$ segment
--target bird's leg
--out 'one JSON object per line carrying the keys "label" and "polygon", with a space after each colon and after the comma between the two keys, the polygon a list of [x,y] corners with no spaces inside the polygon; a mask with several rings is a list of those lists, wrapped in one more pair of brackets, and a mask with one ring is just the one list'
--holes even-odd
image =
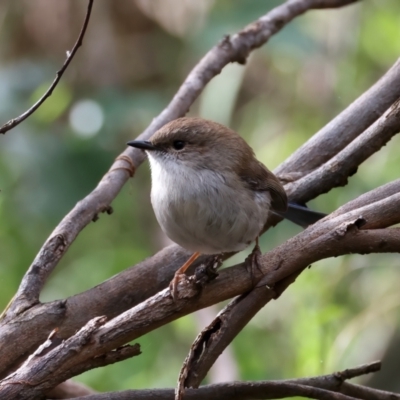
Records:
{"label": "bird's leg", "polygon": [[181,277],[186,271],[200,255],[199,251],[192,254],[192,255],[176,272],[170,284],[170,288],[171,294],[174,300],[178,299],[178,284]]}
{"label": "bird's leg", "polygon": [[254,287],[257,280],[256,276],[261,273],[262,275],[263,273],[260,264],[261,251],[259,245],[259,239],[257,236],[255,243],[255,245],[252,251],[246,259],[245,258],[244,264],[246,268],[249,272],[251,275],[252,283]]}

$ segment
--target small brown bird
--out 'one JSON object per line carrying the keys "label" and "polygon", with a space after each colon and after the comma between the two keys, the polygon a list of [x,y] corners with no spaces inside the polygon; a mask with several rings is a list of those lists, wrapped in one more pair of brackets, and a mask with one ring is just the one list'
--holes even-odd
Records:
{"label": "small brown bird", "polygon": [[218,123],[198,118],[179,118],[167,124],[160,129],[147,141],[130,141],[128,145],[145,150],[149,158],[152,178],[151,200],[156,217],[162,229],[169,238],[184,248],[193,252],[189,260],[177,271],[171,284],[173,297],[177,297],[177,283],[179,278],[200,254],[216,254],[241,251],[258,238],[266,222],[270,212],[275,213],[305,227],[322,218],[325,214],[317,213],[297,204],[288,203],[286,192],[277,177],[255,158],[253,150],[236,132]]}

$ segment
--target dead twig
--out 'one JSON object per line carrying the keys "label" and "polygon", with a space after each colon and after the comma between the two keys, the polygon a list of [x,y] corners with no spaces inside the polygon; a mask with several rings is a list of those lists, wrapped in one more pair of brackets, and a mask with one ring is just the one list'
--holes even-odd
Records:
{"label": "dead twig", "polygon": [[82,44],[83,40],[90,18],[93,2],[93,0],[89,0],[85,18],[84,22],[77,40],[71,51],[67,51],[67,57],[61,69],[57,71],[56,76],[51,85],[38,101],[22,114],[17,117],[10,120],[6,123],[0,127],[0,134],[4,134],[8,131],[14,128],[26,119],[31,115],[44,103],[46,99],[50,97],[73,58],[78,49]]}
{"label": "dead twig", "polygon": [[[367,400],[399,400],[400,396],[396,394],[353,384],[346,381],[352,377],[365,375],[380,370],[380,361],[331,374],[307,378],[293,379],[270,381],[234,382],[206,385],[196,389],[186,389],[184,400],[213,400],[272,399],[283,398],[293,396],[303,396],[313,398],[342,400],[352,398]],[[110,399],[121,400],[135,399],[140,400],[174,400],[174,389],[150,389],[148,390],[129,390],[118,392],[104,393],[80,397],[79,400],[106,400]],[[338,378],[345,375],[345,379]]]}

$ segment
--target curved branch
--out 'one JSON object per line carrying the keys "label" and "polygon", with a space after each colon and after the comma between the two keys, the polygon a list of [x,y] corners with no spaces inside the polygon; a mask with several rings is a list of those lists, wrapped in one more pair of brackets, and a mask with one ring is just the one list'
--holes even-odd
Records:
{"label": "curved branch", "polygon": [[[386,214],[385,206],[389,200],[384,199],[346,213],[330,216],[316,224],[297,236],[304,236],[308,239],[297,241],[296,236],[280,247],[291,246],[274,259],[272,255],[273,268],[269,267],[268,272],[251,292],[234,300],[226,306],[205,330],[198,335],[182,367],[178,381],[178,390],[182,392],[184,387],[198,387],[218,357],[256,313],[270,301],[280,296],[305,268],[315,261],[326,257],[321,254],[317,258],[303,259],[304,253],[332,251],[331,256],[338,255],[334,247],[342,241],[342,245],[349,246],[342,254],[346,253],[351,247],[355,253],[365,254],[359,245],[371,245],[375,248],[386,246],[388,237],[394,238],[400,233],[400,229],[391,229],[381,236],[382,230],[373,231],[358,231],[359,214],[367,219],[365,227],[372,226],[387,226],[392,224],[382,214]],[[381,208],[381,218],[368,213]],[[399,193],[388,196],[397,203],[400,199]],[[290,269],[286,275],[282,273],[286,263],[290,263]],[[273,275],[279,270],[279,278]],[[292,267],[299,261],[298,268]],[[400,213],[397,211],[397,221],[400,217]],[[307,230],[315,232],[307,235]],[[391,207],[391,212],[395,211]],[[335,228],[332,224],[337,224]],[[358,239],[361,243],[357,243]]]}
{"label": "curved branch", "polygon": [[5,124],[0,127],[0,134],[4,134],[18,125],[26,119],[36,111],[45,101],[45,100],[51,96],[53,91],[56,87],[64,73],[68,67],[78,49],[82,44],[83,40],[90,18],[93,2],[93,0],[89,0],[86,14],[84,22],[77,40],[71,52],[67,51],[67,57],[61,69],[57,71],[56,76],[51,85],[39,100],[35,104],[22,114],[19,116],[10,120]]}
{"label": "curved branch", "polygon": [[[57,327],[61,337],[66,338],[70,336],[90,319],[102,314],[112,318],[144,301],[167,286],[175,271],[189,254],[176,245],[172,245],[134,267],[124,271],[105,282],[83,293],[71,297],[65,300],[36,305],[29,310],[29,318],[23,313],[13,318],[12,323],[8,323],[6,319],[0,321],[0,342],[8,345],[0,345],[0,374],[8,370],[19,357],[24,357],[34,350],[47,337],[49,332]],[[297,240],[304,237],[305,249],[309,248],[310,242],[327,232],[334,231],[335,226],[347,220],[353,220],[361,215],[368,219],[367,227],[382,228],[400,222],[400,179],[396,181],[371,191],[350,202],[318,224],[311,227],[290,240]],[[245,268],[239,267],[222,270],[218,278],[205,288],[196,305],[184,310],[176,304],[172,304],[170,321],[194,311],[249,291],[252,287],[252,280]],[[285,255],[293,250],[296,257],[298,252],[304,256],[301,243],[299,250],[291,248],[291,242],[283,250],[275,249],[278,253]],[[304,262],[287,274],[301,270],[302,265],[307,266],[316,259],[304,261],[300,256]],[[155,329],[150,320],[144,331]],[[321,223],[325,228],[312,235]],[[390,248],[382,247],[379,252],[390,251]],[[279,264],[279,257],[272,266]],[[166,317],[161,308],[158,312]],[[158,325],[169,322],[165,320]],[[359,251],[365,253],[365,248]],[[35,331],[35,336],[29,333]],[[205,257],[198,261],[203,262]]]}
{"label": "curved branch", "polygon": [[[321,400],[357,400],[357,399],[340,393],[297,383],[273,381],[265,381],[263,382],[237,382],[220,384],[208,385],[198,389],[189,389],[185,395],[185,399],[192,400],[249,400],[272,399],[277,399],[297,396]],[[160,389],[158,390],[130,390],[122,392],[99,394],[100,395],[80,397],[81,400],[95,400],[109,399],[112,395],[112,399],[119,400],[135,399],[136,400],[149,400],[153,399],[162,400],[175,400],[173,389]]]}
{"label": "curved branch", "polygon": [[[318,399],[335,400],[363,399],[374,400],[388,400],[399,399],[400,397],[393,393],[385,392],[347,383],[346,380],[354,376],[359,376],[378,371],[381,363],[377,362],[344,371],[340,371],[332,374],[308,378],[293,379],[274,381],[242,382],[234,382],[202,386],[198,389],[188,389],[185,393],[185,399],[206,399],[211,400],[216,399],[220,400],[227,399],[231,400],[254,399],[265,399],[282,398],[294,396],[299,396]],[[92,400],[111,399],[127,399],[148,400],[157,398],[161,400],[174,399],[174,389],[156,389],[154,390],[130,390],[113,393],[101,393],[80,397],[79,399]],[[30,391],[13,391],[6,395],[5,400],[10,399],[13,392],[18,393],[21,399],[30,399]],[[346,392],[351,391],[357,393],[357,397],[352,397]],[[9,382],[10,387],[14,385],[19,386],[19,381]],[[345,376],[347,371],[351,372],[351,376]],[[364,396],[367,392],[369,397]]]}
{"label": "curved branch", "polygon": [[[296,200],[305,202],[338,186],[345,186],[348,181],[348,177],[353,175],[357,170],[358,166],[376,152],[380,150],[393,136],[400,132],[400,96],[399,99],[372,125],[335,156],[320,167],[302,178],[286,185],[285,188],[289,196],[293,193],[296,193]],[[318,186],[314,182],[322,182]]]}
{"label": "curved branch", "polygon": [[[174,301],[167,289],[109,321],[103,324],[103,320],[96,318],[88,323],[81,331],[90,332],[90,340],[79,341],[79,352],[66,352],[69,343],[76,343],[76,334],[42,356],[35,359],[35,369],[20,368],[0,385],[0,398],[6,393],[30,393],[37,390],[45,390],[72,376],[72,371],[79,370],[80,366],[121,346],[160,326],[196,310],[250,290],[253,284],[253,280],[242,263],[222,271],[219,278],[211,282],[194,298]],[[358,252],[364,254],[374,252],[398,252],[400,247],[400,229],[358,230],[359,214],[372,223],[377,223],[381,218],[380,210],[389,209],[390,213],[397,214],[397,221],[400,221],[400,193],[380,201],[331,219],[326,218],[261,257],[260,266],[263,274],[259,285],[250,294],[242,296],[237,302],[236,312],[240,312],[240,318],[245,318],[243,310],[253,312],[260,307],[263,297],[270,299],[271,288],[274,294],[282,291],[280,284],[312,263],[323,258]],[[57,369],[57,378],[51,373]],[[11,388],[7,383],[11,379]],[[388,223],[384,218],[382,224]],[[207,346],[203,353],[207,354]]]}
{"label": "curved branch", "polygon": [[[275,399],[289,397],[289,393],[284,394],[285,386],[289,384],[304,385],[307,387],[315,387],[333,392],[339,392],[358,399],[365,400],[400,400],[400,396],[395,393],[370,388],[359,385],[343,382],[337,390],[337,381],[333,374],[314,378],[279,381],[239,382],[208,385],[203,386],[197,389],[188,389],[185,393],[185,400],[228,400]],[[80,397],[75,400],[108,400],[112,398],[114,400],[128,400],[132,399],[139,400],[174,400],[174,389],[153,389],[149,390],[129,390],[117,392],[105,393]],[[300,391],[297,396],[301,396]],[[304,392],[302,396],[307,396]]]}
{"label": "curved branch", "polygon": [[[73,352],[60,354],[62,349],[77,339],[77,335],[43,355],[27,361],[14,375],[3,381],[0,393],[10,395],[16,393],[28,396],[51,387],[60,381],[89,368],[106,364],[112,359],[118,360],[128,354],[115,354],[113,349],[128,341],[192,311],[244,292],[251,289],[252,280],[240,264],[221,273],[220,278],[205,289],[195,303],[190,300],[172,303],[167,290],[159,294],[101,326],[97,326],[90,334],[94,341],[85,340],[79,343],[79,357]],[[379,252],[398,251],[400,240],[398,230],[394,229],[374,232],[357,230],[359,212],[369,221],[366,227],[383,227],[399,221],[398,209],[399,203],[398,192],[393,192],[389,198],[380,198],[379,204],[354,210],[346,215],[336,213],[320,224],[263,257],[265,276],[261,283],[269,286],[255,289],[248,295],[241,297],[231,304],[231,310],[235,309],[237,319],[230,335],[235,336],[234,330],[269,300],[280,295],[309,263],[326,257],[360,251],[364,253],[374,251]],[[94,191],[75,207],[63,220],[44,245],[25,277],[5,321],[23,322],[18,320],[21,312],[33,306],[30,315],[35,322],[46,320],[47,325],[42,326],[43,332],[49,327],[48,318],[42,313],[54,305],[56,313],[51,316],[53,325],[61,322],[61,331],[69,336],[76,327],[65,323],[67,313],[69,319],[77,297],[47,305],[38,305],[39,294],[46,279],[82,229],[102,211],[111,212],[110,204],[129,177],[125,172],[132,173],[143,160],[143,154],[129,149],[119,157]],[[170,120],[185,114],[204,86],[230,62],[244,62],[251,51],[264,43],[294,17],[310,9],[345,5],[354,1],[348,0],[290,0],[232,37],[228,37],[210,51],[193,70],[170,104],[140,137],[147,138],[158,128]],[[393,124],[398,118],[397,113],[387,114],[327,164],[333,166],[337,160],[347,163],[365,143],[373,143],[370,155],[376,150],[380,140],[389,140],[389,135],[395,134]],[[150,291],[140,291],[139,297],[126,299],[124,306],[117,308],[114,303],[109,306],[110,316],[133,303],[143,301],[150,293],[169,281],[168,276],[186,253],[174,245],[164,253],[171,260],[161,278]],[[309,182],[317,188],[318,172],[289,186],[290,193],[301,198]],[[298,384],[293,393],[320,398],[334,398],[331,393],[310,391],[307,387],[301,392]],[[74,322],[81,326],[89,314],[81,313]],[[58,374],[55,379],[46,369],[51,364]],[[383,121],[393,128],[390,132],[383,129],[379,121]],[[21,354],[30,350],[35,344],[31,341],[28,348],[25,343]],[[378,104],[380,108],[389,103],[386,99]],[[117,281],[111,280],[103,284],[109,287]],[[215,341],[214,351],[223,348]],[[160,259],[152,266],[157,267],[164,262]],[[325,187],[336,184],[332,179]],[[224,336],[225,343],[229,343],[229,336]],[[12,335],[10,328],[4,336]],[[362,123],[372,120],[367,118]],[[231,316],[228,312],[224,317]]]}
{"label": "curved branch", "polygon": [[314,135],[279,166],[273,171],[284,181],[290,182],[305,175],[309,172],[319,167],[336,155],[372,124],[400,97],[400,60],[399,58],[386,74],[374,85],[357,99],[335,118]]}
{"label": "curved branch", "polygon": [[[400,396],[396,394],[353,384],[346,382],[347,379],[375,372],[380,370],[380,362],[373,363],[326,375],[308,378],[292,379],[276,381],[237,382],[206,385],[196,389],[187,389],[185,392],[185,399],[190,400],[198,400],[202,399],[213,400],[222,400],[227,399],[231,400],[254,399],[273,399],[287,397],[291,395],[286,390],[286,388],[295,389],[297,385],[322,389],[332,392],[339,392],[357,399],[370,400],[400,400]],[[174,389],[153,389],[151,390],[129,390],[116,393],[105,393],[82,397],[81,400],[105,400],[111,397],[116,400],[121,399],[151,400],[155,398],[161,400],[174,400]]]}
{"label": "curved branch", "polygon": [[[271,36],[280,30],[295,17],[315,8],[339,7],[358,1],[356,0],[290,0],[277,7],[236,34],[231,37],[227,36],[217,45],[208,52],[189,74],[170,103],[138,138],[147,139],[158,129],[166,123],[185,114],[209,81],[215,76],[219,74],[226,65],[232,62],[244,63],[251,52],[268,41]],[[39,294],[48,277],[83,228],[87,225],[101,212],[109,210],[111,203],[133,172],[144,160],[144,152],[129,147],[119,157],[99,183],[95,190],[78,203],[54,230],[41,249],[23,279],[17,293],[5,315],[5,319],[10,319],[39,302]]]}
{"label": "curved branch", "polygon": [[330,214],[331,219],[332,218],[348,212],[380,201],[384,199],[394,195],[400,192],[400,179],[395,180],[370,191],[365,193],[343,205],[337,209],[337,210]]}

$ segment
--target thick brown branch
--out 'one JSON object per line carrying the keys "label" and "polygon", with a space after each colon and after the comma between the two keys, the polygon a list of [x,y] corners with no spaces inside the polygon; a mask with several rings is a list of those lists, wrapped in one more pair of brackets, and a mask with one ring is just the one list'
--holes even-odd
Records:
{"label": "thick brown branch", "polygon": [[[101,315],[105,315],[110,319],[150,297],[166,287],[171,280],[176,269],[183,264],[190,254],[176,245],[172,245],[157,253],[157,254],[126,270],[97,286],[63,301],[56,301],[45,304],[38,304],[29,309],[29,318],[23,313],[13,318],[12,324],[3,319],[0,323],[0,342],[4,344],[0,346],[0,357],[2,361],[0,365],[0,375],[4,374],[20,357],[26,356],[35,350],[38,345],[45,340],[51,330],[57,327],[61,336],[67,338],[72,335],[92,318]],[[199,261],[204,261],[204,256]],[[30,332],[35,332],[34,336]],[[195,263],[194,267],[199,264]]]}
{"label": "thick brown branch", "polygon": [[342,150],[381,116],[396,100],[400,98],[400,58],[383,77],[373,86],[350,105],[340,114],[309,139],[306,143],[297,150],[274,171],[282,180],[289,182],[305,175],[309,172],[321,166]]}
{"label": "thick brown branch", "polygon": [[[15,325],[19,323],[18,313],[38,302],[38,294],[47,277],[82,229],[101,211],[109,211],[109,205],[127,179],[127,174],[122,169],[126,167],[126,160],[121,157],[111,168],[95,190],[72,210],[55,230],[38,255],[21,285],[17,299],[4,322],[12,318]],[[127,277],[134,281],[138,275],[129,271],[105,283],[101,288],[111,289],[113,299],[108,305],[96,304],[97,297],[80,305],[76,304],[85,294],[89,298],[88,293],[72,298],[67,301],[33,307],[29,324],[40,325],[44,335],[52,327],[61,325],[61,331],[68,336],[73,330],[82,325],[92,315],[86,312],[70,313],[71,309],[82,311],[91,308],[88,304],[97,305],[89,311],[102,316],[101,309],[107,308],[107,315],[113,316],[148,297],[168,282],[174,268],[180,264],[180,259],[185,256],[185,252],[173,245],[164,255],[169,257],[167,267],[159,257],[156,263],[149,262],[151,268],[146,275],[145,280],[153,274],[155,282],[153,286],[144,292],[143,286],[137,291],[128,288],[129,284],[121,283],[122,289],[113,285]],[[136,325],[137,334],[147,331],[194,310],[249,290],[251,283],[246,272],[239,268],[232,272],[232,279],[226,273],[222,273],[218,281],[231,286],[220,293],[210,291],[203,294],[198,305],[191,307],[173,304],[170,310],[150,308],[155,314],[159,313],[156,319],[140,327]],[[207,82],[204,71],[215,75],[211,65],[205,61],[215,51],[215,56],[226,51],[239,57],[235,49],[225,49],[223,43],[211,51],[192,72],[170,105],[141,137],[149,137],[156,128],[169,120],[181,115],[185,110],[184,106],[194,100]],[[230,39],[231,43],[241,37],[250,40],[255,29],[267,29],[271,21],[264,17],[264,25],[249,27]],[[37,344],[38,336],[23,344],[15,354],[23,354]],[[135,166],[139,165],[143,159],[143,154],[127,151],[125,157],[129,156]],[[333,2],[311,2],[291,1],[281,6],[313,3],[315,7]],[[2,334],[2,340],[7,337],[14,338],[12,327],[5,325]],[[49,310],[55,307],[56,314],[46,314],[44,310]],[[165,266],[165,272],[156,274],[154,271]],[[101,289],[97,288],[90,292],[98,296]],[[299,272],[293,272],[282,279],[290,280],[292,275]],[[392,217],[387,216],[386,221],[392,221],[396,216],[395,212]],[[72,324],[67,323],[66,315],[74,320]],[[268,15],[276,23],[277,14]],[[390,251],[390,245],[384,245],[383,251]],[[120,301],[122,290],[125,294],[124,301]],[[243,283],[238,281],[237,276],[243,276]],[[156,304],[158,300],[153,298],[151,304]],[[342,5],[346,2],[335,2],[336,5]],[[20,322],[28,323],[24,317]],[[286,11],[294,12],[289,7]],[[120,302],[117,306],[116,298]],[[118,297],[114,296],[117,290]],[[179,92],[184,97],[179,97]]]}
{"label": "thick brown branch", "polygon": [[[69,340],[76,344],[76,335],[69,339],[65,343],[51,350],[45,355],[35,358],[35,368],[20,368],[12,375],[3,381],[0,387],[0,397],[9,396],[17,390],[19,394],[24,393],[28,395],[39,390],[48,389],[53,386],[68,378],[71,371],[79,370],[79,366],[120,346],[158,327],[193,311],[249,290],[252,286],[252,280],[242,263],[221,272],[220,277],[206,286],[194,301],[184,299],[177,301],[172,300],[169,290],[167,289],[102,325],[103,320],[93,319],[82,331],[87,332],[82,340],[78,341],[80,351],[73,354],[65,353]],[[398,252],[400,247],[400,228],[361,231],[358,229],[359,213],[374,224],[380,218],[379,211],[385,207],[393,213],[397,213],[397,219],[400,220],[400,194],[396,194],[386,199],[322,222],[314,225],[270,252],[261,257],[260,266],[264,274],[259,287],[240,299],[252,299],[255,293],[269,293],[271,289],[280,290],[279,283],[293,274],[304,269],[311,263],[324,258],[349,253]],[[49,365],[57,366],[57,377],[53,376]],[[256,303],[249,303],[253,306],[252,311],[261,304],[258,298]],[[245,304],[239,299],[238,304]],[[243,315],[243,308],[238,311]],[[12,382],[11,386],[7,383]]]}
{"label": "thick brown branch", "polygon": [[[258,287],[247,294],[232,301],[196,339],[184,364],[178,382],[178,388],[182,392],[184,386],[193,387],[199,386],[209,370],[221,353],[258,311],[274,298],[278,297],[296,278],[299,272],[308,266],[303,259],[298,269],[293,270],[282,280],[272,278],[273,274],[267,274],[257,286],[266,285],[267,290]],[[316,232],[308,237],[317,251],[320,245],[324,247],[331,246],[330,238],[346,236],[346,246],[353,248],[356,253],[363,253],[357,240],[361,241],[365,249],[370,249],[371,241],[377,240],[377,245],[386,246],[386,236],[380,236],[381,230],[364,232],[357,229],[357,215],[366,215],[374,209],[378,212],[386,213],[385,204],[387,200],[381,199],[379,195],[374,194],[369,196],[377,200],[368,204],[367,195],[363,196],[364,203],[362,207],[355,210],[353,208],[345,215],[349,222],[345,222],[340,212],[328,217],[326,222],[322,221],[313,228]],[[390,219],[395,217],[394,221],[400,221],[400,212],[391,209],[389,221],[383,216],[379,218],[371,216],[365,221],[365,227],[387,226],[391,224]],[[286,256],[280,256],[274,261],[281,271],[287,261]],[[340,223],[332,230],[327,229],[325,234],[318,230],[319,225],[325,228],[336,221]],[[300,246],[296,249],[292,248],[288,251],[297,258],[302,252],[301,245],[304,241],[299,241]],[[390,237],[396,236],[400,231],[391,229],[389,233]],[[400,200],[398,192],[390,195],[393,201],[396,196]],[[357,235],[348,235],[350,230],[356,229]],[[313,252],[308,245],[307,251]],[[309,259],[310,264],[316,260]],[[202,348],[201,354],[196,350]],[[350,221],[354,218],[355,224]],[[396,186],[392,184],[390,189]]]}
{"label": "thick brown branch", "polygon": [[[140,355],[141,353],[139,344],[134,344],[133,346],[129,345],[125,345],[120,347],[115,350],[110,351],[106,353],[85,361],[80,364],[76,365],[72,368],[66,372],[64,377],[60,375],[57,369],[55,375],[52,379],[57,379],[58,382],[79,375],[84,372],[97,368],[103,367],[109,365]],[[55,364],[60,363],[60,360],[55,360]],[[51,387],[54,385],[49,382],[49,386]]]}
{"label": "thick brown branch", "polygon": [[[387,111],[387,112],[365,131],[335,156],[320,167],[302,178],[285,186],[285,188],[289,195],[296,192],[296,200],[305,202],[316,197],[321,194],[327,192],[333,188],[339,186],[343,186],[347,184],[349,176],[353,175],[357,170],[358,166],[373,154],[378,151],[396,134],[400,131],[400,100],[397,100]],[[321,182],[316,186],[315,182]]]}
{"label": "thick brown branch", "polygon": [[[355,210],[343,215],[329,216],[326,222],[322,221],[309,229],[316,231],[312,234],[307,236],[311,243],[306,244],[303,240],[297,241],[294,237],[282,246],[289,244],[288,253],[283,253],[274,260],[275,269],[266,274],[251,292],[232,301],[197,338],[192,347],[188,356],[183,365],[178,382],[178,388],[181,393],[184,387],[198,387],[215,361],[221,353],[258,311],[273,299],[278,297],[296,278],[299,272],[318,259],[326,258],[322,254],[316,259],[311,258],[306,263],[301,254],[304,250],[300,247],[304,244],[308,252],[313,253],[312,247],[317,252],[333,251],[330,256],[337,256],[331,244],[343,237],[347,238],[341,243],[347,247],[346,254],[351,247],[355,253],[366,254],[360,249],[361,241],[368,253],[373,248],[386,246],[386,235],[380,236],[382,230],[374,231],[358,231],[358,222],[364,221],[359,216],[365,215],[367,220],[364,227],[373,226],[387,226],[392,224],[385,219],[393,218],[393,207],[386,217],[374,217],[373,214],[380,210],[382,214],[386,214],[385,207],[387,200],[383,199]],[[392,229],[386,232],[392,239],[400,233],[398,229]],[[287,262],[291,265],[290,272],[286,276],[281,274]],[[397,193],[390,196],[397,203],[400,199],[400,195]],[[296,269],[291,268],[298,260],[302,260]],[[280,279],[274,277],[275,271],[279,271]],[[326,228],[336,222],[336,227]],[[325,233],[319,230],[319,226],[323,227]],[[400,216],[397,211],[397,222]],[[376,242],[373,246],[371,241]],[[197,350],[201,348],[201,353]],[[291,261],[291,255],[294,257]]]}
{"label": "thick brown branch", "polygon": [[68,67],[78,49],[82,44],[83,40],[90,18],[93,2],[93,0],[89,0],[86,14],[84,22],[82,26],[81,31],[75,44],[72,50],[67,52],[67,57],[61,69],[57,71],[56,76],[51,85],[39,100],[29,109],[19,116],[8,121],[7,123],[0,127],[0,134],[4,134],[18,125],[26,119],[36,111],[45,101],[48,98],[52,95],[52,93],[58,84],[61,78]]}
{"label": "thick brown branch", "polygon": [[[206,85],[213,77],[219,74],[226,65],[232,62],[244,62],[252,50],[261,46],[268,41],[271,36],[276,33],[294,18],[313,8],[340,7],[356,1],[346,0],[291,0],[277,7],[270,12],[231,37],[227,37],[205,55],[189,74],[168,106],[138,138],[147,140],[155,131],[166,123],[185,114]],[[16,295],[5,315],[7,320],[38,303],[40,292],[49,275],[83,228],[88,224],[101,212],[108,210],[112,201],[119,192],[131,174],[132,168],[137,168],[144,159],[144,153],[136,149],[128,148],[117,159],[108,172],[102,179],[95,190],[77,204],[52,233],[41,249],[24,277]]]}
{"label": "thick brown branch", "polygon": [[[23,314],[14,318],[12,324],[5,321],[0,322],[1,343],[7,344],[0,347],[1,368],[2,374],[10,368],[18,358],[30,353],[44,340],[52,329],[58,327],[60,336],[66,339],[93,317],[106,314],[110,319],[145,300],[167,286],[175,271],[189,255],[174,244],[150,258],[88,291],[65,300],[34,306],[29,311],[29,319]],[[160,303],[159,309],[153,313],[149,310],[148,324],[144,324],[143,334],[155,328],[156,322],[152,321],[151,316],[160,315],[162,322],[157,322],[159,326],[190,312],[233,297],[250,290],[252,281],[245,268],[237,267],[222,271],[217,279],[206,287],[196,304],[182,310],[181,304]],[[352,213],[347,220],[353,220],[361,214],[368,220],[368,227],[382,228],[400,221],[400,179],[382,187],[369,192],[350,202]],[[339,225],[348,218],[340,219],[348,211],[344,205],[342,213],[336,212],[327,218],[328,225],[322,220],[318,226],[311,227],[287,243],[287,247],[279,247],[268,255],[281,254],[281,257],[286,257],[286,253],[294,255],[293,259],[301,262],[284,276],[290,276],[316,260],[327,256],[323,254],[316,258],[304,260],[304,249],[309,249],[310,242],[327,232],[335,232],[335,226]],[[396,251],[396,243],[388,242],[387,246],[379,247],[380,239],[372,230],[368,235],[364,232],[357,232],[363,235],[362,244],[366,245],[371,241],[371,246],[381,252],[388,251]],[[356,240],[352,245],[362,253],[366,251],[364,247],[358,248]],[[270,269],[279,264],[279,256],[272,263]],[[325,228],[313,234],[322,223]],[[395,233],[383,231],[386,236],[390,237]],[[342,254],[353,250],[344,248]],[[301,244],[297,247],[293,247],[293,242]],[[276,277],[277,281],[281,281],[284,277]],[[345,242],[335,243],[343,246]],[[331,254],[338,256],[340,252]],[[29,333],[35,331],[35,336]],[[117,347],[125,342],[120,342]],[[169,315],[164,314],[168,310]]]}
{"label": "thick brown branch", "polygon": [[[93,357],[87,357],[84,353],[85,346],[89,343],[94,343],[95,339],[95,333],[106,320],[104,317],[97,317],[88,322],[83,328],[74,335],[65,341],[61,341],[57,335],[57,331],[52,332],[46,342],[41,345],[23,364],[18,370],[0,382],[1,399],[36,399],[45,391],[74,376],[91,369],[100,367],[124,360],[140,354],[140,346],[136,345],[132,346],[126,345]],[[74,360],[73,364],[69,363],[72,358]]]}

